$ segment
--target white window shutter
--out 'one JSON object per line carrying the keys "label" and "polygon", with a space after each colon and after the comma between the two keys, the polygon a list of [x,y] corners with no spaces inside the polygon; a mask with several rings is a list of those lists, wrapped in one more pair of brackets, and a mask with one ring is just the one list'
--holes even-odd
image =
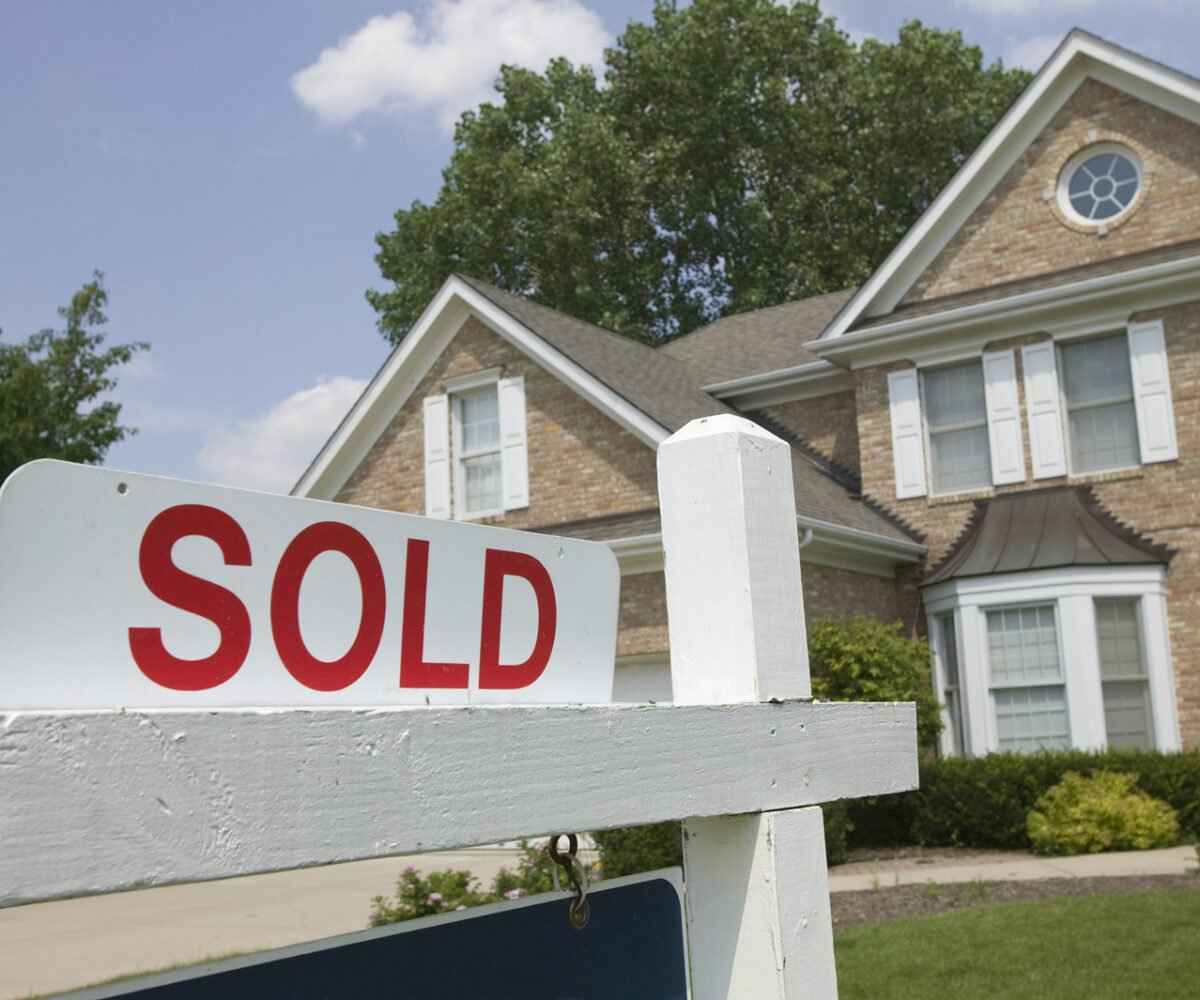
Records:
{"label": "white window shutter", "polygon": [[999,485],[1021,482],[1025,479],[1024,457],[1015,369],[1015,355],[1013,350],[983,353],[983,367],[989,441],[993,483]]}
{"label": "white window shutter", "polygon": [[1141,459],[1144,464],[1171,460],[1179,457],[1164,331],[1161,321],[1144,322],[1128,326],[1128,338]]}
{"label": "white window shutter", "polygon": [[917,369],[907,369],[888,373],[889,400],[892,434],[893,453],[897,499],[902,499],[923,496],[927,494],[924,455],[922,418]]}
{"label": "white window shutter", "polygon": [[1061,413],[1061,394],[1057,376],[1054,343],[1049,341],[1022,347],[1022,354],[1033,473],[1035,479],[1063,476],[1067,473],[1066,455]]}
{"label": "white window shutter", "polygon": [[450,497],[449,400],[446,394],[425,397],[423,410],[424,426],[424,467],[426,516],[446,519],[451,516]]}
{"label": "white window shutter", "polygon": [[502,458],[503,498],[504,510],[529,507],[529,490],[525,395],[524,380],[522,376],[499,379],[498,385]]}

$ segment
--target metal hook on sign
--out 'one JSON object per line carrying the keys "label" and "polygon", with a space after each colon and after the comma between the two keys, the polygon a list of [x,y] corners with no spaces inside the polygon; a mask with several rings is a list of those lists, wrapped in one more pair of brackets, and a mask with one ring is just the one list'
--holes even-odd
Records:
{"label": "metal hook on sign", "polygon": [[566,854],[561,853],[558,848],[559,838],[565,835],[557,834],[551,837],[547,845],[547,853],[552,862],[563,869],[575,895],[568,906],[568,916],[571,926],[577,930],[584,929],[590,918],[590,903],[587,897],[587,877],[586,872],[577,856],[578,846],[578,837],[574,834],[566,834],[568,843]]}

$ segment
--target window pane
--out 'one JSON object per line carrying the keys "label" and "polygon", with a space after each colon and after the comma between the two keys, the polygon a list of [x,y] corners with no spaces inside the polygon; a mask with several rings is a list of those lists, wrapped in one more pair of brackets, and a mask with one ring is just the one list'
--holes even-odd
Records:
{"label": "window pane", "polygon": [[974,363],[966,365],[924,372],[924,385],[927,419],[931,432],[949,426],[973,422],[986,423],[986,415],[982,363]]}
{"label": "window pane", "polygon": [[975,428],[930,434],[931,458],[934,492],[946,492],[983,487],[990,483],[990,457],[986,425]]}
{"label": "window pane", "polygon": [[1069,729],[1064,686],[1049,686],[994,691],[997,721],[998,746],[1000,750],[1021,751],[1035,751],[1041,749],[1067,749],[1070,745]]}
{"label": "window pane", "polygon": [[1129,598],[1095,600],[1095,607],[1106,729],[1109,746],[1113,748],[1153,748],[1153,730],[1145,662],[1141,640],[1137,600]]}
{"label": "window pane", "polygon": [[993,685],[1010,685],[1060,680],[1062,676],[1058,653],[1054,607],[1042,606],[988,612],[989,657]]}
{"label": "window pane", "polygon": [[1141,678],[1146,676],[1142,651],[1138,618],[1138,603],[1137,599],[1123,598],[1119,599],[1096,599],[1095,604],[1101,672],[1103,680]]}
{"label": "window pane", "polygon": [[955,628],[953,615],[945,615],[938,618],[941,629],[941,636],[943,656],[943,666],[947,685],[958,687],[959,681],[959,670]]}
{"label": "window pane", "polygon": [[961,700],[959,667],[954,616],[950,614],[941,616],[937,619],[941,637],[942,665],[945,683],[944,698],[949,718],[948,726],[951,737],[952,753],[963,754],[965,747],[965,734]]}
{"label": "window pane", "polygon": [[1105,719],[1108,747],[1115,749],[1153,749],[1153,741],[1146,681],[1107,681],[1103,685]]}
{"label": "window pane", "polygon": [[1100,339],[1065,345],[1062,349],[1064,384],[1068,407],[1099,400],[1132,399],[1132,386],[1127,341],[1124,333]]}
{"label": "window pane", "polygon": [[492,510],[498,510],[501,506],[501,460],[498,452],[473,458],[464,459],[462,463],[465,485],[465,513],[475,513]]}
{"label": "window pane", "polygon": [[1072,471],[1084,472],[1138,465],[1140,453],[1137,437],[1134,405],[1131,401],[1071,411],[1069,415],[1069,431],[1071,442]]}
{"label": "window pane", "polygon": [[462,429],[462,445],[465,453],[492,448],[499,447],[499,415],[497,390],[494,386],[485,390],[465,395],[460,398]]}

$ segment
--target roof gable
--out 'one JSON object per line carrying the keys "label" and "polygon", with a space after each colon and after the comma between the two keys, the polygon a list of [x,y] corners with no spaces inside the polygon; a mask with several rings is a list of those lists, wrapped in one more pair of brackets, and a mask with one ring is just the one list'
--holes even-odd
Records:
{"label": "roof gable", "polygon": [[1192,122],[1200,124],[1200,81],[1077,29],[1069,34],[1036,76],[1031,84],[881,265],[820,336],[822,341],[837,340],[864,320],[890,314],[915,285],[917,281],[1085,80],[1093,79]]}

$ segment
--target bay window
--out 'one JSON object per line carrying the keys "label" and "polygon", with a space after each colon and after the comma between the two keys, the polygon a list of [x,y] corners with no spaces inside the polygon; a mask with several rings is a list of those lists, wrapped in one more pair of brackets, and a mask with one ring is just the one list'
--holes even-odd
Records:
{"label": "bay window", "polygon": [[1067,749],[1072,744],[1054,606],[1036,606],[987,611],[987,628],[991,691],[994,707],[998,750]]}
{"label": "bay window", "polygon": [[1138,599],[1134,598],[1104,598],[1095,600],[1097,638],[1107,740],[1109,747],[1148,749],[1154,746],[1149,680],[1142,641]]}

